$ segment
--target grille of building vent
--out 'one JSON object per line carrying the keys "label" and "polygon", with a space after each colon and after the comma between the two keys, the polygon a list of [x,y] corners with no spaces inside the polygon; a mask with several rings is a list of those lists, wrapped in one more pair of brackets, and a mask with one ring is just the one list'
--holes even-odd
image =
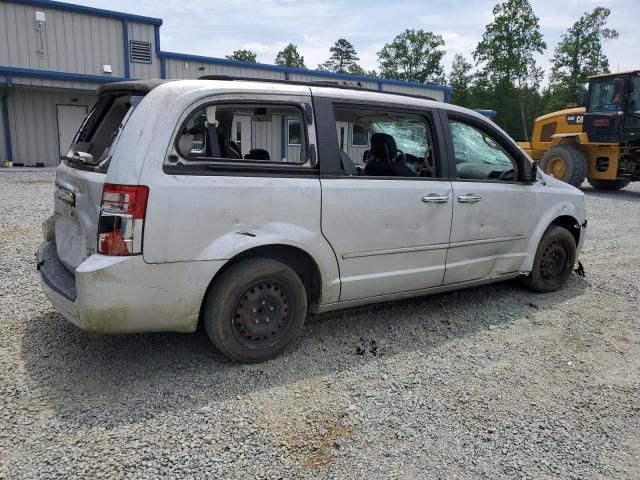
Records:
{"label": "grille of building vent", "polygon": [[151,63],[151,42],[146,42],[134,40],[130,40],[130,58],[131,62],[140,63],[144,63],[148,64]]}

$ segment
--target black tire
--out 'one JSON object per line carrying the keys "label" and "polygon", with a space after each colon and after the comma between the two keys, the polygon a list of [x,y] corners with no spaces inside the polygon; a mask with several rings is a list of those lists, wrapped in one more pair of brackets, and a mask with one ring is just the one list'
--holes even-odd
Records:
{"label": "black tire", "polygon": [[565,228],[552,225],[547,230],[542,237],[535,255],[532,271],[523,279],[523,285],[537,292],[549,292],[558,290],[566,283],[572,273],[576,258],[576,243],[572,234]]}
{"label": "black tire", "polygon": [[610,190],[610,191],[622,189],[629,185],[630,181],[629,179],[603,180],[588,179],[588,181],[593,188],[601,190]]}
{"label": "black tire", "polygon": [[586,155],[573,145],[558,145],[545,152],[539,163],[540,168],[547,174],[552,174],[549,170],[554,160],[557,158],[561,159],[566,167],[564,172],[558,179],[567,183],[575,187],[580,187],[586,178],[587,174],[587,159]]}
{"label": "black tire", "polygon": [[278,355],[296,339],[302,328],[306,317],[307,299],[304,286],[299,276],[288,266],[280,262],[266,258],[251,258],[233,265],[215,281],[206,297],[203,312],[203,320],[209,337],[216,348],[232,360],[244,363],[253,363],[265,361]]}

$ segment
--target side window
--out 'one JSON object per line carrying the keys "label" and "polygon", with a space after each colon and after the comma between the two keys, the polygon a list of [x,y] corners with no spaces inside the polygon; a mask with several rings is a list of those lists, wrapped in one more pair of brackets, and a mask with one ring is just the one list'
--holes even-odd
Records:
{"label": "side window", "polygon": [[273,105],[256,103],[238,104],[228,104],[224,103],[200,108],[189,115],[176,141],[176,147],[180,155],[180,161],[184,164],[215,161],[228,162],[270,163],[285,162],[301,165],[307,162],[307,137],[301,109],[293,105]]}
{"label": "side window", "polygon": [[489,180],[513,180],[517,178],[515,170],[517,165],[515,161],[504,149],[493,136],[477,127],[459,120],[450,120],[449,122],[454,151],[457,178],[464,179]]}
{"label": "side window", "polygon": [[[365,106],[339,107],[334,109],[338,142],[341,147],[341,162],[343,176],[396,177],[410,178],[421,177],[436,177],[436,167],[432,130],[428,119],[421,115],[390,110],[380,110]],[[344,141],[344,132],[351,132],[350,141]]]}

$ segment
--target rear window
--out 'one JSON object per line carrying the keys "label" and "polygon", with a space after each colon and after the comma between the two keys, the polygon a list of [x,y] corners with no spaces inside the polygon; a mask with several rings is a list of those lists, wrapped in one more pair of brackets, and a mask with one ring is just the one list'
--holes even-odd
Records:
{"label": "rear window", "polygon": [[111,157],[110,152],[113,143],[128,116],[144,97],[138,93],[134,94],[120,93],[116,94],[106,94],[101,96],[84,121],[74,139],[67,156],[63,158],[69,165],[78,168],[88,168],[92,170],[101,170],[106,171]]}

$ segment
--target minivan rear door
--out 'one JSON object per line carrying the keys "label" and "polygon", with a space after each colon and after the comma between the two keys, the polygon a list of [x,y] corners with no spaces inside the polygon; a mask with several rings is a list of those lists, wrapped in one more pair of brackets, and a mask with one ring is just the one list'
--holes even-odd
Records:
{"label": "minivan rear door", "polygon": [[96,252],[97,242],[97,233],[102,192],[111,157],[110,152],[129,116],[147,92],[158,84],[149,82],[126,82],[118,84],[108,85],[99,88],[99,99],[86,118],[74,138],[66,156],[62,156],[62,162],[56,170],[54,215],[56,247],[59,259],[67,269],[73,272],[86,258]]}

